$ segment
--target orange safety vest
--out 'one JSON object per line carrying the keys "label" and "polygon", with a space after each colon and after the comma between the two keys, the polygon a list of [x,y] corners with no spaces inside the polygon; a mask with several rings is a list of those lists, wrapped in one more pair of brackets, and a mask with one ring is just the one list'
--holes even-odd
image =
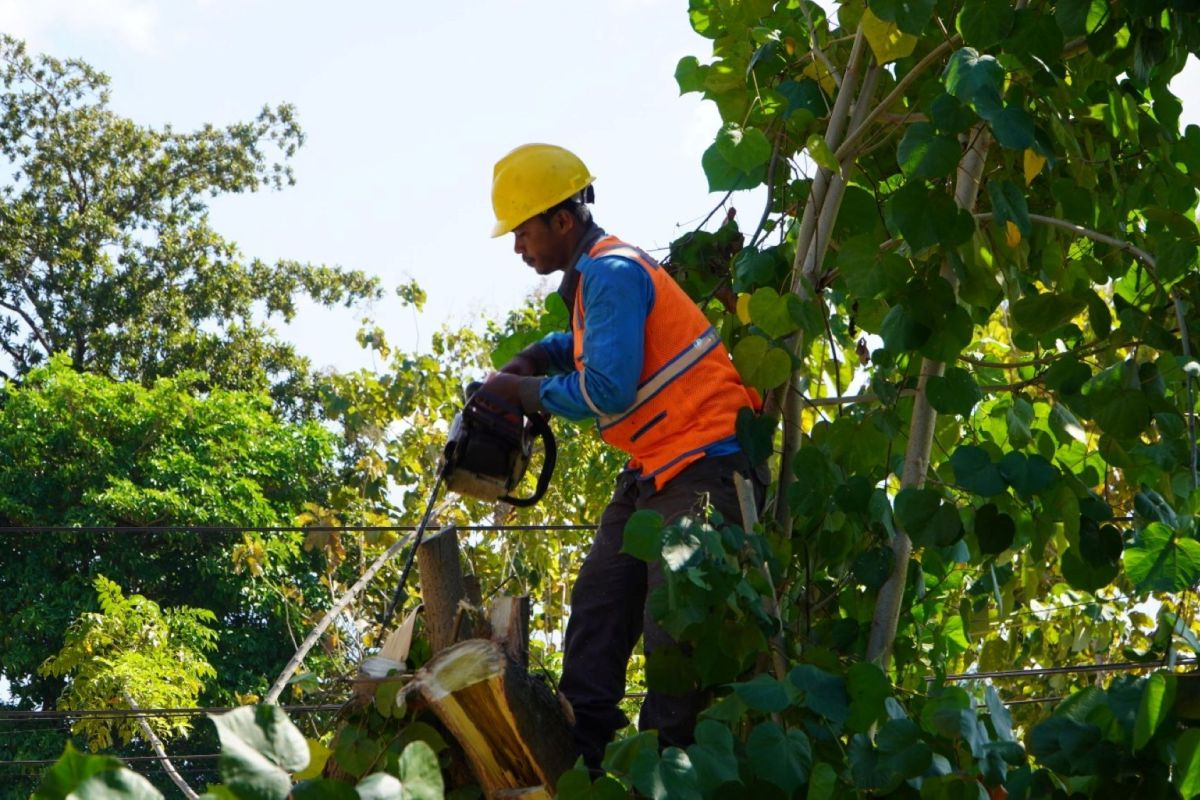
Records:
{"label": "orange safety vest", "polygon": [[609,235],[597,241],[588,252],[589,257],[618,256],[634,261],[648,272],[654,288],[654,303],[645,323],[643,363],[634,404],[620,413],[606,415],[592,403],[587,391],[587,376],[583,353],[585,311],[582,287],[577,288],[572,323],[574,359],[584,400],[598,416],[598,427],[603,440],[631,455],[630,467],[641,469],[644,477],[652,477],[658,489],[690,464],[702,458],[706,448],[735,434],[736,415],[743,407],[762,408],[758,394],[744,385],[719,335],[694,302],[650,255]]}

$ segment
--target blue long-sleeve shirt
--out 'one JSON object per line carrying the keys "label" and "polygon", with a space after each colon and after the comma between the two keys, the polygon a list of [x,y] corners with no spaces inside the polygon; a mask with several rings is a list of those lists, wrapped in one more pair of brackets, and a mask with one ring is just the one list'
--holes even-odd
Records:
{"label": "blue long-sleeve shirt", "polygon": [[551,333],[542,340],[550,365],[550,377],[542,382],[539,395],[542,405],[552,413],[576,420],[598,416],[584,398],[580,380],[586,381],[587,393],[595,407],[604,413],[619,413],[633,404],[643,363],[645,322],[654,302],[654,286],[644,268],[631,260],[618,256],[603,256],[593,259],[584,254],[575,266],[579,274],[577,291],[581,292],[585,310],[583,351],[584,373],[575,370],[572,334],[565,332]]}

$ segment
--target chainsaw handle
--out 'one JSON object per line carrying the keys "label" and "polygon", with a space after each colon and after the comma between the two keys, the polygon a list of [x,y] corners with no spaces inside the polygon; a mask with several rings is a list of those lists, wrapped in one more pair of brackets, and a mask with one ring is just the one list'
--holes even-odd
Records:
{"label": "chainsaw handle", "polygon": [[497,499],[500,501],[516,507],[528,507],[537,503],[544,495],[548,488],[556,462],[557,454],[556,440],[550,427],[547,415],[535,414],[529,418],[531,425],[531,430],[542,439],[544,450],[544,460],[533,494],[525,498],[518,498],[507,495]]}

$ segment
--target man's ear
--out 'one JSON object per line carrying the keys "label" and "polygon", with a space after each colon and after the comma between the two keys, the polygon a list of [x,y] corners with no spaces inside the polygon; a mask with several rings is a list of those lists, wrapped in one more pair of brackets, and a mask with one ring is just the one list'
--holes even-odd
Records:
{"label": "man's ear", "polygon": [[554,216],[553,220],[556,231],[559,235],[564,235],[568,233],[574,228],[576,220],[575,216],[566,209],[559,209]]}

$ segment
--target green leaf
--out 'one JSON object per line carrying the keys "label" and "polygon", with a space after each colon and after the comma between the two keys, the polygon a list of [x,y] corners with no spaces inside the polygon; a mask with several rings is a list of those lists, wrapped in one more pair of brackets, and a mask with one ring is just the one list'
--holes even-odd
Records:
{"label": "green leaf", "polygon": [[891,696],[891,687],[886,676],[877,665],[869,662],[857,662],[850,667],[847,676],[847,687],[850,698],[850,714],[846,724],[850,730],[862,732],[867,730],[885,714],[885,700]]}
{"label": "green leaf", "polygon": [[967,418],[975,406],[982,398],[982,393],[970,372],[958,367],[947,367],[943,375],[929,377],[926,389],[930,405],[940,413],[955,414]]}
{"label": "green leaf", "polygon": [[632,736],[618,739],[607,744],[602,766],[607,772],[618,775],[626,775],[631,773],[634,763],[642,759],[644,755],[652,754],[657,757],[658,751],[658,736],[656,731],[651,730],[638,733]]}
{"label": "green leaf", "polygon": [[692,92],[703,92],[707,69],[700,65],[696,57],[691,55],[681,58],[676,67],[675,76],[681,95]]}
{"label": "green leaf", "polygon": [[[989,123],[997,142],[1002,146],[1014,150],[1023,151],[1033,146],[1035,141],[1035,130],[1033,118],[1022,108],[1012,105],[1007,106],[990,116]],[[1028,235],[1028,232],[1023,230],[1022,235]]]}
{"label": "green leaf", "polygon": [[1014,14],[1010,3],[1005,0],[974,0],[963,5],[956,19],[956,26],[965,43],[980,50],[985,50],[1002,41],[1007,37],[1013,26]]}
{"label": "green leaf", "polygon": [[[1018,229],[1023,237],[1029,237],[1032,231],[1026,198],[1020,187],[1012,181],[1002,179],[988,181],[988,192],[991,201],[994,223],[1002,229],[1006,222],[1012,222]],[[1074,301],[1079,303],[1079,309],[1083,308],[1083,301]],[[1053,326],[1044,330],[1053,330]],[[1024,144],[1020,149],[1029,146]]]}
{"label": "green leaf", "polygon": [[709,796],[723,783],[739,781],[738,764],[734,751],[734,740],[729,728],[715,721],[706,719],[699,722],[695,730],[695,743],[687,748],[689,759],[696,772],[698,788],[705,796]]}
{"label": "green leaf", "polygon": [[642,561],[656,563],[662,555],[662,535],[664,520],[662,514],[651,509],[640,509],[632,514],[627,521],[624,531],[621,552],[626,553]]}
{"label": "green leaf", "polygon": [[815,118],[824,117],[829,111],[829,105],[817,82],[808,78],[799,81],[789,80],[780,83],[776,88],[787,100],[788,105],[784,115],[786,119],[798,111],[803,111],[809,113]]}
{"label": "green leaf", "polygon": [[1158,492],[1145,489],[1136,493],[1134,499],[1134,506],[1137,513],[1149,521],[1162,523],[1173,528],[1178,526],[1178,519],[1174,510]]}
{"label": "green leaf", "polygon": [[753,467],[763,463],[774,453],[774,439],[779,423],[778,419],[771,416],[756,414],[748,407],[740,409],[736,420],[735,431],[738,442]]}
{"label": "green leaf", "polygon": [[1037,454],[1030,456],[1013,451],[1005,454],[997,466],[1005,481],[1021,495],[1027,497],[1040,492],[1051,485],[1058,476],[1058,470],[1044,458]]}
{"label": "green leaf", "polygon": [[1086,304],[1083,299],[1052,293],[1025,295],[1010,306],[1011,317],[1018,328],[1040,336],[1055,330],[1068,323],[1085,308]]}
{"label": "green leaf", "polygon": [[1103,0],[1059,0],[1054,6],[1054,18],[1063,34],[1067,36],[1074,36],[1087,35],[1096,31],[1109,17],[1108,3]]}
{"label": "green leaf", "polygon": [[817,762],[812,768],[805,800],[832,800],[835,796],[838,780],[837,772],[833,766],[824,762]]}
{"label": "green leaf", "polygon": [[748,172],[743,171],[729,162],[720,152],[715,142],[702,155],[701,163],[708,182],[710,192],[722,192],[752,189],[762,183],[766,174],[766,166],[763,165]]}
{"label": "green leaf", "polygon": [[1092,376],[1091,370],[1072,355],[1065,355],[1054,362],[1046,371],[1044,375],[1045,382],[1048,389],[1069,395],[1078,393],[1083,386]]}
{"label": "green leaf", "polygon": [[1144,392],[1136,389],[1122,389],[1097,407],[1094,414],[1096,422],[1105,433],[1118,439],[1128,440],[1137,438],[1151,423],[1151,406]]}
{"label": "green leaf", "polygon": [[647,686],[653,690],[670,694],[681,694],[692,690],[696,687],[698,679],[692,659],[686,655],[676,645],[657,649],[646,658],[645,673]]}
{"label": "green leaf", "polygon": [[791,375],[792,363],[789,353],[782,348],[774,346],[764,337],[756,335],[750,335],[741,339],[734,348],[733,361],[743,380],[749,385],[757,389],[768,391],[785,383]]}
{"label": "green leaf", "polygon": [[955,169],[962,154],[962,149],[955,136],[936,134],[933,124],[926,122],[919,122],[909,125],[899,144],[897,155],[898,164],[906,177],[934,179],[948,175]]}
{"label": "green leaf", "polygon": [[999,510],[995,504],[989,503],[977,509],[975,516],[975,534],[982,553],[986,555],[998,555],[1012,546],[1015,538],[1016,526],[1012,518]]}
{"label": "green leaf", "polygon": [[936,4],[935,0],[872,0],[867,4],[871,11],[882,20],[896,23],[901,31],[908,34],[918,36],[922,34],[932,18],[933,12]]}
{"label": "green leaf", "polygon": [[788,680],[803,693],[801,704],[827,719],[836,723],[844,723],[850,716],[850,700],[844,679],[812,665],[805,664],[793,668],[789,673]]}
{"label": "green leaf", "polygon": [[966,490],[985,497],[1001,494],[1007,489],[999,469],[992,461],[986,450],[974,445],[960,445],[950,457],[951,466],[953,467],[957,484]]}
{"label": "green leaf", "polygon": [[[349,784],[339,780],[327,778],[317,778],[304,781],[296,785],[287,800],[362,800],[359,792]],[[232,800],[239,800],[240,796],[231,793],[227,796]],[[401,797],[398,792],[389,797]],[[207,800],[206,794],[201,800]],[[369,784],[367,791],[371,791]]]}
{"label": "green leaf", "polygon": [[813,161],[819,166],[833,172],[840,172],[840,165],[833,152],[822,136],[814,133],[807,138],[805,147]]}
{"label": "green leaf", "polygon": [[933,331],[904,305],[894,305],[882,321],[880,333],[886,349],[894,353],[908,352],[920,348],[929,338]]}
{"label": "green leaf", "polygon": [[[396,800],[396,798],[413,796],[408,785],[403,785],[398,779],[387,773],[375,773],[365,778],[356,785],[355,790],[360,800]],[[439,791],[436,798],[441,798],[445,795]]]}
{"label": "green leaf", "polygon": [[77,786],[89,777],[106,771],[124,769],[123,762],[112,756],[83,754],[76,749],[68,739],[63,755],[45,773],[34,796],[34,800],[63,800],[74,791]]}
{"label": "green leaf", "polygon": [[163,796],[148,780],[131,770],[123,768],[119,770],[108,770],[93,775],[80,782],[69,796],[67,800],[162,800]]}
{"label": "green leaf", "polygon": [[782,711],[791,705],[791,699],[787,687],[781,682],[768,675],[761,674],[756,676],[750,682],[732,684],[731,687],[750,709],[768,713],[773,713]]}
{"label": "green leaf", "polygon": [[289,773],[301,771],[308,764],[309,750],[305,738],[277,705],[261,705],[253,707],[240,707],[226,713],[210,716],[217,729],[222,747],[218,767],[223,783],[245,800],[278,800],[286,797],[293,785]]}
{"label": "green leaf", "polygon": [[444,796],[444,784],[436,753],[425,741],[417,740],[408,744],[400,754],[398,765],[398,772],[405,800],[441,800]]}
{"label": "green leaf", "polygon": [[716,139],[716,147],[721,156],[732,166],[743,173],[751,173],[758,168],[765,166],[770,159],[772,151],[771,143],[762,131],[753,127],[744,128],[734,123],[728,123],[719,132]]}
{"label": "green leaf", "polygon": [[1141,750],[1150,740],[1174,707],[1177,680],[1172,673],[1156,672],[1147,679],[1144,685],[1134,725],[1133,742],[1133,751]]}
{"label": "green leaf", "polygon": [[381,755],[383,748],[382,744],[359,727],[344,726],[338,734],[334,742],[334,759],[341,770],[355,777],[360,777],[366,774]]}
{"label": "green leaf", "polygon": [[764,287],[754,292],[749,301],[748,306],[751,322],[772,338],[782,338],[798,330],[800,326],[797,320],[800,314],[801,300],[790,291],[781,296],[774,288]]}
{"label": "green leaf", "polygon": [[1177,592],[1194,587],[1200,577],[1200,542],[1180,536],[1163,524],[1155,522],[1148,525],[1140,534],[1136,544],[1123,552],[1123,559],[1126,573],[1138,591],[1160,591]]}
{"label": "green leaf", "polygon": [[1112,583],[1120,572],[1118,563],[1096,564],[1087,558],[1080,547],[1072,545],[1065,550],[1061,557],[1061,569],[1063,576],[1071,587],[1081,591],[1094,592]]}
{"label": "green leaf", "polygon": [[624,800],[629,795],[620,782],[608,776],[600,776],[593,782],[587,769],[577,768],[565,773],[559,778],[556,787],[558,800]]}
{"label": "green leaf", "polygon": [[801,731],[794,729],[786,732],[773,722],[767,721],[756,726],[751,732],[746,745],[750,767],[757,776],[790,794],[807,781],[812,762],[811,746],[807,737]]}
{"label": "green leaf", "polygon": [[1194,728],[1189,728],[1182,733],[1176,743],[1176,768],[1172,779],[1182,797],[1190,798],[1200,794],[1200,729]]}
{"label": "green leaf", "polygon": [[916,723],[908,719],[889,719],[879,730],[876,737],[876,743],[879,753],[879,766],[906,779],[922,774],[929,768],[932,760],[932,752],[927,744],[921,740],[921,731]]}
{"label": "green leaf", "polygon": [[851,572],[855,579],[870,591],[878,591],[894,571],[895,561],[895,555],[890,547],[879,546],[870,549],[858,555],[851,566]]}
{"label": "green leaf", "polygon": [[1002,108],[1002,90],[1005,74],[1004,69],[994,57],[980,54],[974,48],[964,47],[956,51],[951,57],[942,76],[948,93],[973,106],[979,114],[987,120]]}

